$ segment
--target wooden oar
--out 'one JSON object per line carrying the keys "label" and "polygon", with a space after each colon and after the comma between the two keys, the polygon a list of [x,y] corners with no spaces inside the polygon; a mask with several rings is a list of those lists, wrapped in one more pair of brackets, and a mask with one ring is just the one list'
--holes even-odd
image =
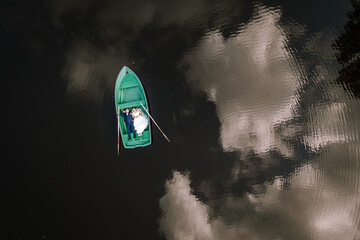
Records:
{"label": "wooden oar", "polygon": [[120,133],[119,120],[119,112],[118,114],[119,110],[119,108],[117,114],[117,118],[118,132],[118,139],[117,146],[118,156],[119,154],[120,148],[119,137]]}
{"label": "wooden oar", "polygon": [[165,137],[168,142],[170,142],[170,141],[164,133],[156,122],[144,106],[141,102],[140,103],[143,108],[147,113],[151,119],[163,135]]}
{"label": "wooden oar", "polygon": [[[118,128],[118,147],[117,145],[118,149],[118,154],[119,156],[120,146],[119,140],[120,130],[119,121],[120,109],[118,104],[117,119],[118,124],[117,122]],[[124,89],[121,89],[121,95],[120,93],[121,98],[120,102],[123,102],[124,93],[123,95]]]}

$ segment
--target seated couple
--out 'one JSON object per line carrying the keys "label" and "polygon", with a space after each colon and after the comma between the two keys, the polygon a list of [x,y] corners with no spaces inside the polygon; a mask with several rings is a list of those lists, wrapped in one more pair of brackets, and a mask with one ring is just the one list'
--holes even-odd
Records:
{"label": "seated couple", "polygon": [[120,114],[123,118],[126,125],[128,136],[128,140],[132,139],[131,138],[131,133],[133,133],[134,138],[136,138],[136,134],[137,132],[138,136],[142,136],[142,132],[145,130],[148,125],[148,120],[146,116],[142,113],[141,109],[138,109],[134,107],[130,111],[128,107]]}

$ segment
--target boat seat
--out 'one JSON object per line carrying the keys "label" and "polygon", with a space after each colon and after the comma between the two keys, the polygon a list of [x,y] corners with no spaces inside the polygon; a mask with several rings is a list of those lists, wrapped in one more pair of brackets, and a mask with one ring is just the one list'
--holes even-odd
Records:
{"label": "boat seat", "polygon": [[124,83],[126,84],[122,84],[120,88],[120,89],[124,89],[136,87],[140,87],[139,86],[138,84],[131,84],[133,83],[128,84]]}
{"label": "boat seat", "polygon": [[129,102],[126,103],[118,104],[118,109],[122,110],[126,108],[137,107],[137,106],[141,106],[140,102],[145,106],[147,105],[145,100],[141,100],[137,101]]}
{"label": "boat seat", "polygon": [[149,141],[150,137],[150,131],[148,129],[143,132],[142,136],[137,136],[134,140],[133,135],[131,140],[128,140],[128,135],[127,133],[123,134],[123,139],[125,140],[126,144],[137,144],[137,142],[142,141]]}

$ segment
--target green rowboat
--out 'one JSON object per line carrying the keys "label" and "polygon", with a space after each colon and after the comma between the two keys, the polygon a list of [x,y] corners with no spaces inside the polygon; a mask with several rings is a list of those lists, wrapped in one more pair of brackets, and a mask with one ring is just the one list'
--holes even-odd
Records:
{"label": "green rowboat", "polygon": [[[149,117],[146,112],[150,110],[149,109],[145,92],[141,82],[134,72],[128,67],[124,66],[118,75],[115,86],[115,104],[116,110],[118,117],[118,123],[120,134],[122,138],[123,146],[127,148],[145,147],[151,144],[151,126]],[[132,137],[129,141],[128,138],[127,129],[123,119],[119,114],[127,108],[131,109],[133,107],[140,108],[149,121],[148,127],[144,131],[141,137],[137,136],[134,138]],[[148,110],[144,112],[144,108]]]}

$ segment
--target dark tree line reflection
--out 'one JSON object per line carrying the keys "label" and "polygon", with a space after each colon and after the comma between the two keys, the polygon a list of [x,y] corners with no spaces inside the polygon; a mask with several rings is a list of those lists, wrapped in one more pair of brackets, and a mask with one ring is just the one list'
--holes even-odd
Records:
{"label": "dark tree line reflection", "polygon": [[354,10],[347,13],[349,19],[344,27],[345,31],[337,38],[333,44],[333,46],[338,52],[336,55],[337,60],[342,66],[342,68],[339,72],[339,76],[337,80],[339,83],[343,83],[347,85],[356,97],[360,97],[360,2],[355,0],[350,0]]}

